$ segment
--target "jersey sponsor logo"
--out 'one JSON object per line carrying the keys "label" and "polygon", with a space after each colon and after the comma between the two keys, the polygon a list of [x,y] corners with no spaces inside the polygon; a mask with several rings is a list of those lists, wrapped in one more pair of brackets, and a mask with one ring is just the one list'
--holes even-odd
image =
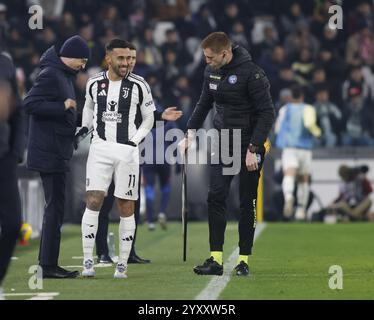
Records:
{"label": "jersey sponsor logo", "polygon": [[122,91],[123,91],[122,97],[125,99],[127,98],[129,94],[129,90],[131,90],[127,87],[122,87]]}
{"label": "jersey sponsor logo", "polygon": [[210,74],[212,75],[209,75],[209,78],[217,80],[220,80],[221,78],[221,76],[214,75]]}
{"label": "jersey sponsor logo", "polygon": [[213,83],[209,83],[209,88],[212,90],[217,90],[218,85]]}
{"label": "jersey sponsor logo", "polygon": [[153,101],[151,101],[153,100],[149,101],[145,103],[145,107],[147,107],[153,105]]}
{"label": "jersey sponsor logo", "polygon": [[106,92],[104,89],[100,91],[98,95],[99,96],[107,96]]}
{"label": "jersey sponsor logo", "polygon": [[103,112],[102,117],[102,121],[105,122],[113,122],[122,123],[122,114],[115,112]]}
{"label": "jersey sponsor logo", "polygon": [[111,100],[108,104],[108,111],[115,111],[116,105],[117,107],[117,102],[116,102],[112,100],[112,102]]}
{"label": "jersey sponsor logo", "polygon": [[228,82],[231,84],[235,84],[237,81],[237,76],[235,75],[230,75],[228,79]]}

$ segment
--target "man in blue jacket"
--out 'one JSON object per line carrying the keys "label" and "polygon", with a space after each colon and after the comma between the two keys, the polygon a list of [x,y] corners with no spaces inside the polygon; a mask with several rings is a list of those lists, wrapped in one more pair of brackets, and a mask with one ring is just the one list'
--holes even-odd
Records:
{"label": "man in blue jacket", "polygon": [[58,53],[54,46],[48,49],[42,56],[40,62],[41,70],[33,86],[24,100],[24,108],[26,113],[30,115],[27,164],[28,168],[39,172],[42,180],[46,203],[39,249],[39,263],[43,271],[43,278],[74,278],[79,275],[79,271],[68,271],[58,266],[59,251],[61,234],[60,230],[63,222],[65,197],[65,177],[68,170],[68,165],[73,153],[73,143],[76,126],[76,104],[73,83],[76,74],[85,67],[89,56],[89,49],[85,40],[79,36],[73,36],[65,41]]}
{"label": "man in blue jacket", "polygon": [[2,290],[1,286],[10,262],[12,254],[18,238],[21,224],[21,207],[17,181],[17,165],[22,158],[24,149],[24,137],[22,116],[15,75],[15,69],[10,56],[0,50],[0,132],[0,230],[0,301],[2,298]]}

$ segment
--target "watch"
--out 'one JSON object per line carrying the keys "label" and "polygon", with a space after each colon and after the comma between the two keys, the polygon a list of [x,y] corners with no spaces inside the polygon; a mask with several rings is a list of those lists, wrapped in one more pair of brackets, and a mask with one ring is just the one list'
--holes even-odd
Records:
{"label": "watch", "polygon": [[249,144],[248,149],[251,153],[258,153],[259,149],[259,147],[252,144]]}

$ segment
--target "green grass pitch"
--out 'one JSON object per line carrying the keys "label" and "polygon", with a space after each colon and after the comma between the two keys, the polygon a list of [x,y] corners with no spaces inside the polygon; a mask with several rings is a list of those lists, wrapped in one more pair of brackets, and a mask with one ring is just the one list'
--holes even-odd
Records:
{"label": "green grass pitch", "polygon": [[[256,241],[254,247],[253,255],[250,260],[251,277],[232,277],[218,298],[227,300],[234,299],[242,300],[263,299],[374,299],[374,224],[366,223],[339,224],[335,225],[291,223],[268,223]],[[187,263],[182,261],[182,239],[180,223],[170,223],[167,232],[158,228],[153,232],[149,232],[145,226],[139,226],[137,244],[137,251],[140,256],[151,259],[152,263],[148,265],[129,264],[129,279],[113,279],[114,267],[96,268],[96,279],[89,279],[43,280],[43,290],[30,290],[29,279],[32,275],[28,273],[29,267],[36,264],[38,249],[38,239],[32,240],[28,246],[18,247],[14,255],[19,259],[13,260],[4,283],[4,292],[9,300],[35,298],[38,293],[53,292],[58,294],[53,299],[128,299],[185,300],[194,299],[206,286],[213,276],[197,276],[192,271],[193,266],[200,263],[208,257],[208,229],[207,222],[189,223]],[[80,225],[66,225],[63,230],[60,258],[60,266],[80,266],[83,260],[72,257],[82,256],[80,230]],[[238,240],[237,223],[229,223],[226,231],[224,261],[228,258],[235,248]],[[333,290],[329,288],[329,268],[333,265],[340,265],[343,271],[343,289]],[[117,236],[117,225],[113,224],[109,227]]]}

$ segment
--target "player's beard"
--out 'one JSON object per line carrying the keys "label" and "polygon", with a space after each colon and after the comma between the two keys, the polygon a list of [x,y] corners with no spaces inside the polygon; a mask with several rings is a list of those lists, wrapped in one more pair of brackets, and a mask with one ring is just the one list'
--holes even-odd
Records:
{"label": "player's beard", "polygon": [[129,71],[129,67],[124,66],[123,67],[124,67],[125,71],[124,72],[120,70],[120,69],[122,66],[116,65],[112,65],[112,68],[115,73],[118,77],[122,77],[122,78],[126,76],[127,75]]}

